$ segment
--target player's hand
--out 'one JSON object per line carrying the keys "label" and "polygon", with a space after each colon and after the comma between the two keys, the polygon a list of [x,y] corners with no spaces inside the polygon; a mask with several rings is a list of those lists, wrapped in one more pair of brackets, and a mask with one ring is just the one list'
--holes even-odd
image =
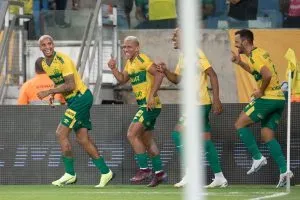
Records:
{"label": "player's hand", "polygon": [[223,111],[223,109],[221,101],[219,99],[215,99],[217,100],[214,100],[212,105],[213,109],[213,113],[217,115],[221,114]]}
{"label": "player's hand", "polygon": [[160,62],[158,63],[157,63],[156,67],[157,71],[162,72],[160,73],[165,73],[165,72],[167,68],[166,64],[164,62]]}
{"label": "player's hand", "polygon": [[37,93],[38,98],[41,100],[50,95],[50,91],[48,90],[44,90],[46,91],[41,91]]}
{"label": "player's hand", "polygon": [[264,95],[260,89],[256,89],[251,96],[255,98],[256,99],[262,97]]}
{"label": "player's hand", "polygon": [[112,70],[116,68],[116,63],[117,63],[115,58],[113,58],[112,54],[111,57],[108,63],[108,67]]}
{"label": "player's hand", "polygon": [[151,95],[148,99],[147,104],[147,109],[146,107],[147,111],[152,110],[155,106],[155,98],[152,96]]}
{"label": "player's hand", "polygon": [[231,61],[236,64],[238,64],[242,61],[241,60],[240,54],[236,54],[234,51],[230,51],[232,52],[232,56]]}

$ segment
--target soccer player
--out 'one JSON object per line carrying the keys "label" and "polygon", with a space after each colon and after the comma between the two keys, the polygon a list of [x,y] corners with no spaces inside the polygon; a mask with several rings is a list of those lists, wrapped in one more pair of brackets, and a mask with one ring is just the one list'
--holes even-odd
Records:
{"label": "soccer player", "polygon": [[[154,140],[152,131],[153,131],[156,119],[160,114],[162,106],[157,92],[161,84],[163,77],[161,73],[157,71],[155,65],[148,56],[140,52],[139,40],[134,36],[128,36],[124,39],[123,52],[127,60],[124,70],[121,73],[116,66],[116,61],[113,57],[109,60],[108,65],[116,79],[122,84],[123,84],[130,80],[139,108],[130,125],[127,133],[127,137],[132,147],[133,147],[139,168],[138,172],[134,177],[130,179],[131,182],[136,183],[140,182],[153,176],[153,177],[148,187],[154,187],[164,181],[167,177],[166,173],[163,170],[159,150]],[[148,158],[147,152],[151,158],[153,169],[156,174],[153,175],[151,169],[149,169],[147,160]]]}
{"label": "soccer player", "polygon": [[[280,178],[277,187],[285,186],[287,177],[293,177],[293,172],[287,172],[287,167],[285,158],[280,145],[274,136],[274,132],[278,125],[280,118],[285,106],[285,98],[280,86],[275,66],[272,61],[268,52],[263,49],[253,46],[254,35],[250,30],[244,29],[235,32],[235,46],[238,50],[238,53],[232,52],[232,61],[249,73],[252,74],[257,83],[257,88],[252,95],[252,100],[243,110],[235,123],[235,127],[240,138],[247,148],[253,159],[253,163],[251,168],[246,174],[251,174],[257,172],[261,167],[267,164],[267,159],[263,156],[259,150],[254,137],[248,126],[254,123],[261,122],[261,132],[262,140],[266,143],[271,155],[280,169]],[[240,54],[245,54],[248,60],[245,62],[241,60]]]}
{"label": "soccer player", "polygon": [[[205,154],[211,168],[215,176],[213,182],[206,186],[207,188],[222,187],[227,187],[228,183],[222,172],[218,157],[218,153],[217,152],[214,144],[211,140],[211,127],[209,121],[209,114],[212,107],[214,114],[221,114],[222,110],[222,106],[221,102],[219,98],[219,88],[217,75],[203,52],[199,49],[199,68],[201,80],[200,85],[200,102],[199,104],[202,111],[203,125],[203,129],[205,141]],[[159,63],[157,68],[160,72],[164,73],[168,80],[176,84],[178,84],[181,80],[182,73],[183,67],[183,56],[181,55],[178,62],[175,72],[171,72],[163,62]],[[179,120],[179,122],[172,133],[172,138],[179,152],[182,152],[183,145],[181,139],[182,130],[184,129],[184,115]],[[172,38],[174,49],[180,49],[180,29],[176,28],[174,32]],[[207,88],[208,84],[208,79],[209,77],[212,88],[213,96],[212,101]],[[183,187],[186,183],[186,179],[184,176],[181,181],[175,184],[174,187]]]}
{"label": "soccer player", "polygon": [[77,181],[75,170],[73,165],[74,161],[71,144],[70,145],[69,136],[72,128],[76,134],[76,141],[79,143],[92,159],[93,162],[101,173],[100,183],[94,187],[103,187],[112,179],[114,174],[112,172],[107,166],[103,157],[99,155],[98,151],[87,131],[92,129],[92,125],[90,119],[90,109],[92,106],[93,100],[93,96],[89,89],[85,85],[81,79],[72,60],[67,56],[59,52],[54,51],[54,42],[52,37],[48,35],[44,35],[40,37],[39,42],[40,49],[43,53],[45,58],[41,62],[43,69],[54,83],[55,84],[55,88],[38,92],[38,97],[41,99],[53,94],[62,93],[67,102],[68,107],[63,116],[56,130],[56,135],[62,150],[62,158],[65,168],[65,174],[59,179],[51,183],[56,186],[61,186],[65,184],[71,184]]}

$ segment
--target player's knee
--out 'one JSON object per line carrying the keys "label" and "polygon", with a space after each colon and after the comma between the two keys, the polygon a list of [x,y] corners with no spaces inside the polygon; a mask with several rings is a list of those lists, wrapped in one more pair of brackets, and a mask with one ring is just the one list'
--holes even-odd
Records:
{"label": "player's knee", "polygon": [[273,130],[272,130],[268,128],[263,128],[261,131],[261,137],[262,141],[266,143],[267,142],[268,142],[274,138],[274,134]]}
{"label": "player's knee", "polygon": [[64,155],[66,156],[64,152],[70,152],[71,150],[71,144],[70,143],[66,141],[67,142],[62,142],[61,145],[61,149]]}
{"label": "player's knee", "polygon": [[89,141],[87,137],[76,137],[76,140],[78,144],[83,145],[87,144]]}

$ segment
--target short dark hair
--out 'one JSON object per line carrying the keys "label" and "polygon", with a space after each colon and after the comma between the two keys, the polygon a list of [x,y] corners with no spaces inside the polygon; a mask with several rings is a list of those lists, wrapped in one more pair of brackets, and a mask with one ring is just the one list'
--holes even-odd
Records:
{"label": "short dark hair", "polygon": [[42,66],[42,62],[44,58],[42,57],[40,57],[36,60],[35,65],[35,71],[37,74],[41,74],[45,73],[45,72]]}
{"label": "short dark hair", "polygon": [[246,40],[250,42],[252,45],[253,43],[254,37],[253,32],[247,29],[242,29],[240,30],[235,32],[235,35],[240,35],[240,36],[242,40]]}

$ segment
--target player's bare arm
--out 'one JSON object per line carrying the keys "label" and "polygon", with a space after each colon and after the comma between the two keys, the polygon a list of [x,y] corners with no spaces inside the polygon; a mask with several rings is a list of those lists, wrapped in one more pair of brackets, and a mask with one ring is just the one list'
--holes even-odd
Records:
{"label": "player's bare arm", "polygon": [[252,72],[248,64],[242,61],[240,55],[235,53],[235,52],[232,51],[232,56],[231,61],[236,64],[240,66],[246,71],[251,74],[252,74]]}
{"label": "player's bare arm", "polygon": [[147,103],[147,109],[152,109],[155,105],[155,101],[154,97],[157,96],[157,92],[160,87],[161,84],[163,79],[163,74],[160,72],[156,70],[156,66],[157,65],[153,64],[152,65],[148,70],[149,73],[154,76],[154,81],[150,92],[149,95]]}
{"label": "player's bare arm", "polygon": [[211,67],[207,69],[206,68],[205,73],[209,76],[212,88],[213,97],[213,101],[212,105],[214,114],[221,114],[223,110],[221,102],[219,96],[219,85],[217,75],[212,67]]}
{"label": "player's bare arm", "polygon": [[268,67],[264,66],[263,68],[262,66],[260,73],[262,76],[262,82],[261,86],[257,91],[256,89],[252,95],[253,97],[258,98],[262,97],[264,94],[264,93],[270,82],[272,77],[272,74]]}
{"label": "player's bare arm", "polygon": [[178,84],[181,80],[181,76],[176,74],[173,72],[172,72],[169,70],[164,62],[161,62],[157,64],[156,67],[157,70],[162,73],[166,76],[168,80],[175,84]]}
{"label": "player's bare arm", "polygon": [[125,71],[121,72],[119,71],[118,70],[116,66],[116,58],[115,60],[112,56],[108,63],[108,66],[111,70],[113,74],[116,78],[120,84],[126,84],[124,83],[128,82],[129,78],[128,73]]}
{"label": "player's bare arm", "polygon": [[40,99],[42,99],[50,95],[60,93],[72,92],[75,88],[75,81],[74,76],[73,74],[69,74],[71,75],[64,76],[64,83],[52,89],[47,90],[39,92],[37,95]]}

